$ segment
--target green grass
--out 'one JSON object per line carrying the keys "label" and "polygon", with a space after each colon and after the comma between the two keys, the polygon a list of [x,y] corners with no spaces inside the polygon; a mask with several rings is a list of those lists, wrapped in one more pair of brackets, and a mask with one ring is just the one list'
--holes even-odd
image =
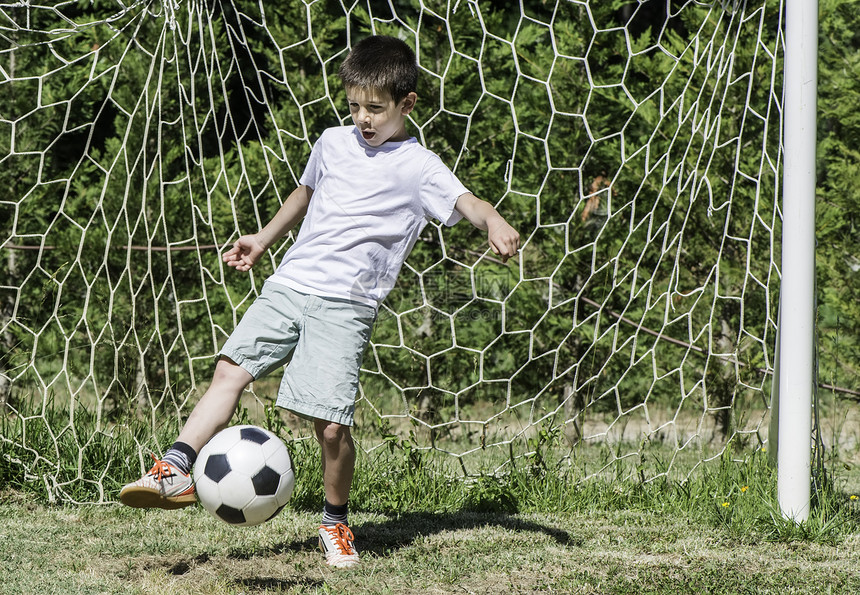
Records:
{"label": "green grass", "polygon": [[835,541],[797,540],[772,541],[753,536],[738,536],[726,526],[660,510],[619,509],[542,513],[445,512],[353,513],[352,521],[363,556],[362,567],[352,571],[334,571],[324,566],[314,541],[318,513],[288,509],[267,525],[239,530],[220,523],[196,507],[179,511],[138,511],[111,505],[48,506],[8,494],[0,510],[0,593],[262,593],[662,593],[857,593],[860,586],[855,564],[860,544],[856,534],[842,533]]}
{"label": "green grass", "polygon": [[856,571],[860,545],[857,502],[828,482],[822,482],[810,520],[800,526],[781,518],[774,496],[775,477],[764,452],[751,452],[739,463],[732,451],[686,481],[577,480],[569,460],[544,456],[539,465],[521,465],[502,475],[460,479],[429,457],[417,457],[397,446],[360,457],[353,495],[351,520],[363,558],[360,569],[339,572],[325,567],[315,541],[321,497],[318,466],[308,463],[317,453],[311,441],[293,443],[294,456],[303,460],[292,504],[273,521],[255,528],[234,528],[212,518],[199,507],[173,511],[127,509],[118,505],[48,505],[36,491],[5,491],[0,497],[0,593],[332,593],[776,593],[860,593],[860,576]]}
{"label": "green grass", "polygon": [[[0,593],[328,593],[860,593],[857,562],[860,551],[860,476],[853,451],[842,458],[828,452],[828,472],[817,478],[812,514],[804,524],[795,524],[780,515],[775,494],[776,476],[765,451],[733,444],[711,463],[701,464],[701,453],[674,453],[663,443],[624,446],[587,445],[571,450],[557,434],[540,431],[530,440],[530,451],[496,473],[481,472],[465,477],[455,459],[418,449],[412,441],[391,435],[373,452],[360,451],[351,501],[351,520],[364,561],[360,568],[346,573],[325,568],[315,538],[322,497],[318,447],[312,439],[290,440],[289,445],[297,464],[297,485],[289,507],[270,523],[244,530],[222,524],[197,507],[176,511],[135,511],[112,503],[121,484],[140,475],[142,452],[170,441],[176,428],[165,427],[155,436],[133,424],[114,434],[81,427],[74,433],[64,418],[50,413],[32,417],[24,442],[20,419],[5,418],[0,437]],[[263,421],[288,439],[290,431],[275,418]],[[108,469],[99,475],[78,477],[81,468]],[[25,467],[19,461],[38,451],[44,456]],[[99,504],[71,504],[73,499],[103,502]],[[499,467],[488,451],[489,469]],[[83,446],[77,436],[91,436]],[[619,451],[638,455],[619,458]]]}

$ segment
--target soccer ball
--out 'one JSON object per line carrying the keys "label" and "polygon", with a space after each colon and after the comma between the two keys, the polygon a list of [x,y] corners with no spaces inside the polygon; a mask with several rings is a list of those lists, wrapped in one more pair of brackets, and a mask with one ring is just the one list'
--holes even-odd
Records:
{"label": "soccer ball", "polygon": [[258,525],[271,519],[285,506],[293,492],[295,477],[291,459],[284,443],[274,433],[252,425],[231,426],[216,434],[201,450],[194,466],[193,477],[198,498],[203,507],[215,517],[230,524],[242,526]]}

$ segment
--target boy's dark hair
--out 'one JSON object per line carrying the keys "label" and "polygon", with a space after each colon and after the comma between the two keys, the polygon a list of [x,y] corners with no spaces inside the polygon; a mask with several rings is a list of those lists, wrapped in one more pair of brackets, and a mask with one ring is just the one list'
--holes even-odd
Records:
{"label": "boy's dark hair", "polygon": [[400,39],[388,36],[372,36],[362,40],[355,45],[340,67],[338,74],[345,87],[372,88],[387,91],[395,102],[398,102],[417,89],[418,69],[416,58],[412,49]]}

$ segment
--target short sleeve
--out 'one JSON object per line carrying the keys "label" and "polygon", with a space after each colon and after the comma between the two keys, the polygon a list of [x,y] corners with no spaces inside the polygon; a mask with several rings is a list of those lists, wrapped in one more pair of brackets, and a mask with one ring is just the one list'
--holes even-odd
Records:
{"label": "short sleeve", "polygon": [[323,151],[323,146],[325,142],[325,133],[314,144],[311,153],[299,182],[302,185],[315,189],[323,173],[322,160],[321,155]]}
{"label": "short sleeve", "polygon": [[453,172],[435,155],[431,155],[428,159],[423,170],[419,190],[423,209],[426,216],[438,220],[447,226],[452,226],[463,217],[455,208],[458,198],[469,191],[459,180]]}

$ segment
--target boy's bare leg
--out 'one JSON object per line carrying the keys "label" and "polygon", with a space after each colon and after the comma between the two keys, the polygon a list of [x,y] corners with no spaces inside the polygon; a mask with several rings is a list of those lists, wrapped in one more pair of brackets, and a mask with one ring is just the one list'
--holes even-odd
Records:
{"label": "boy's bare leg", "polygon": [[[138,480],[123,487],[120,493],[120,501],[125,505],[138,508],[158,508],[173,509],[191,505],[196,502],[195,490],[189,467],[193,462],[193,458],[215,433],[229,424],[243,390],[253,379],[251,375],[231,360],[223,358],[218,361],[212,382],[193,410],[173,447],[166,453],[162,461],[153,456],[155,464],[151,470]],[[183,457],[182,451],[186,453],[184,465],[176,456]],[[188,451],[189,447],[195,452]]]}
{"label": "boy's bare leg", "polygon": [[323,513],[323,522],[319,530],[319,545],[325,554],[328,565],[340,568],[350,568],[359,564],[359,556],[354,545],[354,537],[347,523],[347,504],[355,467],[355,448],[349,426],[321,420],[315,420],[314,425],[317,438],[321,445],[323,478],[326,503]]}
{"label": "boy's bare leg", "polygon": [[221,357],[217,363],[211,384],[194,408],[179,435],[176,441],[186,443],[198,453],[215,433],[227,427],[235,411],[243,391],[254,378],[249,373],[227,357]]}
{"label": "boy's bare leg", "polygon": [[354,472],[356,452],[349,426],[323,420],[315,420],[314,425],[317,438],[320,443],[322,452],[322,463],[325,497],[329,503],[338,506],[347,504]]}

